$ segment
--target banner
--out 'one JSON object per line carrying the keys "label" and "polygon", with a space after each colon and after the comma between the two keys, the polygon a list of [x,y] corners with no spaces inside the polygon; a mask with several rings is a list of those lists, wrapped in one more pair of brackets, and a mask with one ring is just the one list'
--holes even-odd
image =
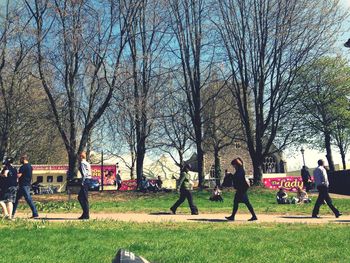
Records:
{"label": "banner", "polygon": [[263,178],[263,182],[266,188],[274,189],[278,190],[281,187],[288,191],[293,191],[293,192],[297,191],[297,189],[298,187],[303,188],[303,182],[301,177],[294,177],[290,176],[290,177],[268,178]]}
{"label": "banner", "polygon": [[[104,165],[103,168],[104,175],[103,178],[103,184],[106,185],[115,185],[116,177],[116,166],[114,165]],[[92,174],[92,178],[99,181],[101,184],[101,165],[91,165]]]}
{"label": "banner", "polygon": [[[53,173],[58,172],[62,173],[62,171],[67,172],[68,170],[68,165],[32,165],[33,169],[33,173],[39,173],[41,172],[45,174],[48,173]],[[104,176],[103,181],[104,185],[115,185],[116,175],[117,169],[115,165],[105,165],[103,166]],[[100,185],[101,183],[101,165],[96,165],[92,164],[91,166],[92,174],[92,178],[99,181]]]}
{"label": "banner", "polygon": [[[135,180],[123,180],[122,182],[121,189],[120,187],[119,191],[125,191],[136,190],[137,188],[137,181]],[[151,184],[155,185],[157,181],[156,179],[150,179],[147,181]]]}

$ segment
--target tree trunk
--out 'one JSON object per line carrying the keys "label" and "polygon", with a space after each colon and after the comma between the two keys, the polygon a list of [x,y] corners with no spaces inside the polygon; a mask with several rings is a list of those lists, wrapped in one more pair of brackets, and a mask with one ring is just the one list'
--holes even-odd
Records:
{"label": "tree trunk", "polygon": [[198,178],[199,182],[198,187],[201,188],[203,187],[204,175],[204,153],[202,149],[201,143],[198,143],[197,146],[197,155],[198,173]]}
{"label": "tree trunk", "polygon": [[328,163],[330,172],[331,171],[335,171],[334,162],[333,162],[331,146],[331,134],[329,132],[325,132],[325,140],[326,154],[327,152],[326,156]]}
{"label": "tree trunk", "polygon": [[9,134],[7,130],[4,132],[3,132],[1,140],[0,149],[0,160],[3,160],[5,157],[5,155],[8,149],[8,144],[9,138],[8,134]]}
{"label": "tree trunk", "polygon": [[139,188],[143,174],[143,169],[145,153],[145,144],[144,140],[141,140],[137,145],[136,162],[136,168],[137,184],[137,188]]}
{"label": "tree trunk", "polygon": [[68,173],[67,180],[70,180],[76,177],[77,177],[78,167],[78,154],[74,151],[69,151],[68,154],[69,168]]}
{"label": "tree trunk", "polygon": [[91,149],[92,143],[91,136],[91,132],[90,130],[88,137],[86,147],[86,151],[87,161],[90,161],[91,159]]}
{"label": "tree trunk", "polygon": [[262,185],[262,174],[263,176],[262,169],[262,158],[252,158],[253,168],[253,175],[254,185]]}
{"label": "tree trunk", "polygon": [[216,185],[219,186],[220,186],[221,178],[221,169],[220,160],[219,149],[215,148],[214,151],[214,167],[215,171]]}
{"label": "tree trunk", "polygon": [[130,176],[131,180],[134,180],[135,178],[135,173],[134,175],[135,171],[135,151],[133,150],[130,151],[131,155],[131,163],[130,172]]}
{"label": "tree trunk", "polygon": [[195,131],[195,140],[197,153],[198,177],[199,182],[198,187],[201,188],[203,187],[204,171],[204,152],[202,148],[202,124],[200,111],[200,102],[196,102],[199,106],[197,105],[195,112],[195,115],[193,123]]}
{"label": "tree trunk", "polygon": [[346,170],[346,155],[344,150],[343,147],[339,147],[340,152],[342,161],[343,169]]}

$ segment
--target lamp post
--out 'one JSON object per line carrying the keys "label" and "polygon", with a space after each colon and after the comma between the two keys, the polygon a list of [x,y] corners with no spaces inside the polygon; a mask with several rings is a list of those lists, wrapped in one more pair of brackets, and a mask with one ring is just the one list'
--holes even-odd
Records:
{"label": "lamp post", "polygon": [[104,154],[102,149],[101,154],[101,191],[105,190],[104,189]]}
{"label": "lamp post", "polygon": [[345,44],[344,42],[344,46],[347,48],[350,48],[350,40],[349,38]]}
{"label": "lamp post", "polygon": [[303,147],[302,147],[300,151],[301,151],[302,156],[303,160],[303,166],[305,166],[305,162],[304,153],[305,151]]}

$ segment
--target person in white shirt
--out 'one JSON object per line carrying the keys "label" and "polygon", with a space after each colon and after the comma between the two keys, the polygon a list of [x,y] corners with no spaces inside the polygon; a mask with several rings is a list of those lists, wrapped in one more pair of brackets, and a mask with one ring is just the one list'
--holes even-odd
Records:
{"label": "person in white shirt", "polygon": [[91,178],[91,168],[90,164],[86,161],[86,154],[87,153],[83,152],[80,155],[80,159],[79,170],[81,174],[82,178],[82,183],[81,188],[78,195],[78,199],[83,211],[82,215],[78,218],[81,219],[89,219],[89,212],[88,191],[88,183]]}
{"label": "person in white shirt", "polygon": [[324,162],[322,159],[318,161],[318,166],[314,171],[313,176],[314,174],[314,180],[319,193],[319,195],[314,207],[312,214],[313,219],[314,218],[319,218],[319,215],[318,217],[320,207],[324,202],[325,201],[335,215],[336,219],[337,218],[343,214],[337,210],[332,203],[332,199],[329,195],[328,190],[329,183],[326,169],[324,167]]}

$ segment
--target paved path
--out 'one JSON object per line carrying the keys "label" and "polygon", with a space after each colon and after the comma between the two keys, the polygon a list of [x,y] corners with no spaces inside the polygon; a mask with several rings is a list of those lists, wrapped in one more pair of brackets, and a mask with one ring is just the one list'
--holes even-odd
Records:
{"label": "paved path", "polygon": [[[289,214],[282,215],[258,214],[259,220],[254,222],[246,222],[250,218],[250,214],[238,214],[236,217],[236,221],[232,222],[228,222],[225,218],[229,214],[203,214],[197,215],[179,214],[175,215],[165,212],[161,212],[157,213],[149,213],[151,214],[143,213],[92,213],[89,220],[113,220],[127,222],[197,222],[208,223],[213,222],[241,223],[308,223],[315,224],[338,223],[350,223],[350,215],[343,216],[336,218],[331,215],[325,215],[318,219],[311,218],[310,216],[300,215],[287,215]],[[39,218],[34,220],[46,220],[55,222],[76,221],[80,214],[68,213],[41,213]],[[17,218],[29,218],[30,214],[18,213]]]}

